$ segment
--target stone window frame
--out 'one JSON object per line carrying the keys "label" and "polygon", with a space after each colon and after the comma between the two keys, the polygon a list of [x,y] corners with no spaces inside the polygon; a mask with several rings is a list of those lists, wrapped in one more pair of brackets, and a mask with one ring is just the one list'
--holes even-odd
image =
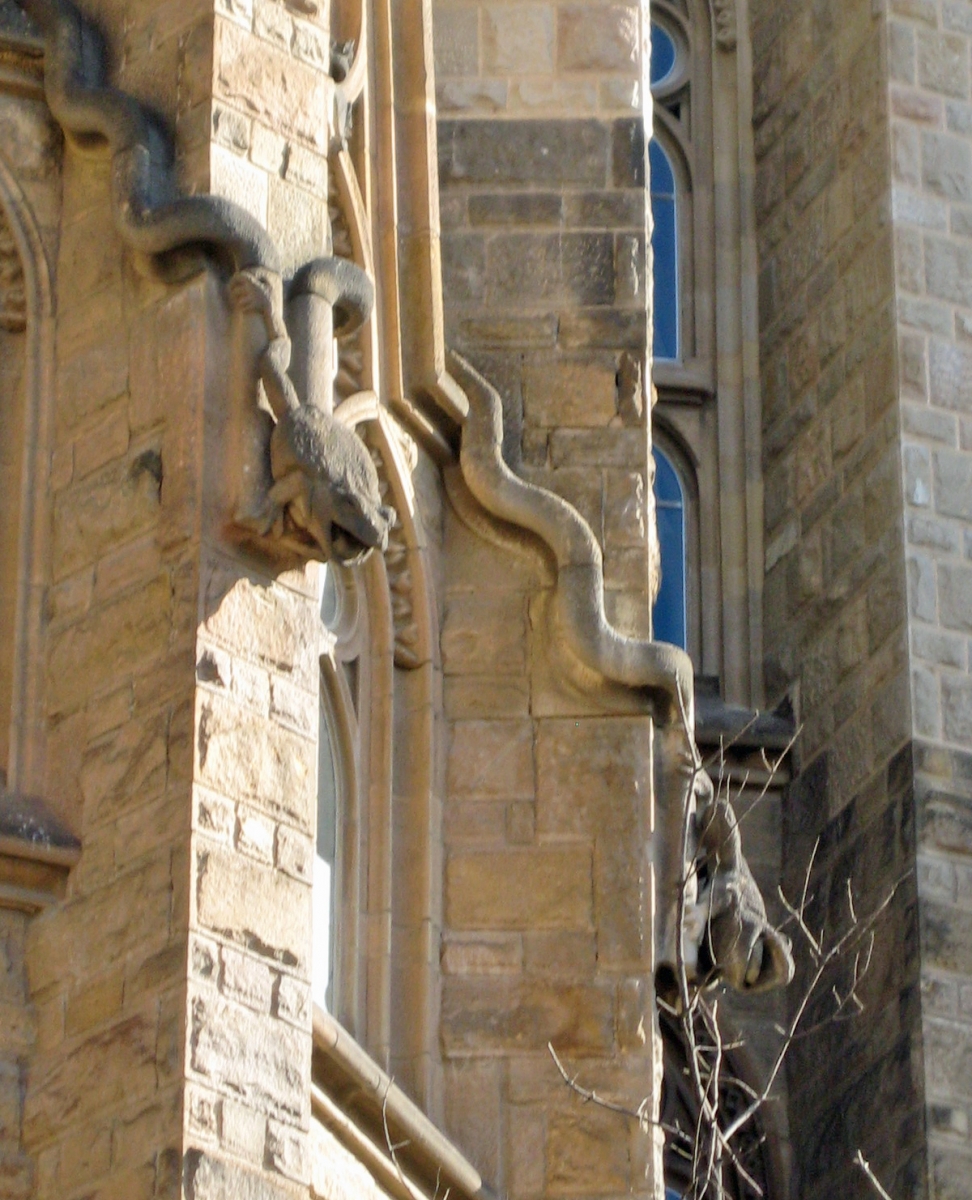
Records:
{"label": "stone window frame", "polygon": [[719,679],[724,700],[754,708],[763,703],[762,654],[763,549],[756,250],[753,190],[755,159],[752,141],[752,90],[746,6],[715,5],[713,0],[652,0],[652,18],[676,36],[682,55],[676,67],[653,91],[653,132],[670,158],[676,176],[679,240],[681,359],[653,362],[652,377],[657,400],[653,418],[683,446],[696,476],[700,517],[696,636],[689,649],[699,673]]}
{"label": "stone window frame", "polygon": [[[4,636],[10,639],[11,688],[0,704],[0,718],[6,722],[9,736],[5,783],[9,793],[41,795],[45,789],[45,755],[44,672],[38,669],[45,626],[45,592],[49,579],[50,508],[47,491],[51,460],[51,437],[54,378],[52,235],[49,216],[60,209],[60,159],[43,178],[21,180],[16,163],[0,151],[0,221],[7,227],[19,264],[17,309],[23,314],[23,329],[17,330],[11,320],[7,335],[19,341],[22,354],[20,393],[22,420],[16,439],[21,474],[17,514],[5,513],[9,528],[18,530],[12,619],[4,623]],[[0,88],[19,101],[6,110],[6,119],[14,121],[17,137],[36,136],[42,142],[41,128],[51,126],[38,67],[38,48],[32,37],[2,34],[0,41],[7,52],[8,76]],[[18,139],[0,124],[0,134],[8,133],[12,147]],[[38,214],[48,215],[46,225]]]}
{"label": "stone window frame", "polygon": [[700,538],[700,504],[697,465],[691,450],[675,430],[662,421],[655,420],[653,427],[653,446],[665,455],[675,472],[682,488],[685,537],[684,570],[685,574],[686,638],[685,649],[697,664],[701,654],[702,633],[701,620],[703,608]]}
{"label": "stone window frame", "polygon": [[693,0],[652,0],[652,22],[661,26],[676,44],[675,68],[652,89],[652,135],[667,155],[675,178],[679,292],[679,354],[676,360],[658,360],[653,369],[655,384],[669,391],[709,394],[713,392],[712,364],[714,349],[714,333],[711,309],[713,258],[711,247],[712,143],[709,59],[711,48],[703,16],[708,7]]}

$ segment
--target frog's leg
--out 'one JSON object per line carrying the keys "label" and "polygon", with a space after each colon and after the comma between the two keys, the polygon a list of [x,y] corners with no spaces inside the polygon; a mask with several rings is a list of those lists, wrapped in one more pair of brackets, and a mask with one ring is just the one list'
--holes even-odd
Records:
{"label": "frog's leg", "polygon": [[283,531],[283,515],[286,507],[303,498],[306,481],[300,470],[292,470],[276,481],[269,491],[265,508],[266,524],[263,532],[267,533],[274,527],[278,537]]}
{"label": "frog's leg", "polygon": [[311,484],[308,493],[304,497],[307,508],[305,529],[320,547],[329,561],[333,556],[333,548],[331,536],[331,529],[333,521],[333,508],[329,501],[326,487],[322,484]]}

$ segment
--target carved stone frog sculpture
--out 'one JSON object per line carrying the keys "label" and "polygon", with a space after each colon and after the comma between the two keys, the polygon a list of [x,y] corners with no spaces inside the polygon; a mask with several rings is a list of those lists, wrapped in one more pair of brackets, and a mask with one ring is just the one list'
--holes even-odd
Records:
{"label": "carved stone frog sculpture", "polygon": [[250,520],[258,534],[282,536],[286,520],[312,544],[310,556],[352,564],[360,561],[373,549],[386,550],[388,533],[395,519],[394,509],[382,504],[376,467],[364,443],[340,418],[311,403],[302,403],[288,373],[292,346],[283,319],[282,284],[279,275],[258,267],[238,271],[230,283],[230,299],[237,310],[261,316],[269,342],[259,358],[260,377],[276,422],[270,439],[270,462],[273,481],[263,510]]}

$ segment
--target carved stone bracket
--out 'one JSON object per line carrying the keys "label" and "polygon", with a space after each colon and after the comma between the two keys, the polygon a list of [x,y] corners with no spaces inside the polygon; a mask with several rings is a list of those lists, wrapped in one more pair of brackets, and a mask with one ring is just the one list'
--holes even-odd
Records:
{"label": "carved stone bracket", "polygon": [[0,799],[0,908],[12,908],[32,914],[53,903],[64,895],[68,874],[80,857],[80,844],[53,816],[42,802],[35,798],[1,794]]}
{"label": "carved stone bracket", "polygon": [[719,48],[725,51],[731,51],[735,49],[737,44],[737,17],[735,0],[713,0],[713,5],[716,43]]}

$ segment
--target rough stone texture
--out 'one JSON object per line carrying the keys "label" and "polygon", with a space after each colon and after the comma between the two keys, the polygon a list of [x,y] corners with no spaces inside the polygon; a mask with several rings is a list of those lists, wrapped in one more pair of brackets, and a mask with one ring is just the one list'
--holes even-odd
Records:
{"label": "rough stone texture", "polygon": [[[650,1192],[650,1144],[620,1128],[613,1144],[600,1115],[578,1110],[542,1058],[548,1039],[567,1056],[584,1056],[585,1081],[639,1101],[654,1085],[646,1039],[626,1040],[631,1017],[622,1000],[637,981],[636,1027],[652,992],[647,972],[649,913],[638,888],[647,868],[640,836],[650,792],[650,732],[646,719],[600,720],[589,703],[566,691],[556,651],[546,644],[545,575],[538,560],[492,546],[449,514],[445,530],[444,702],[450,725],[445,804],[445,914],[441,1027],[445,1054],[445,1125],[495,1188],[520,1197]],[[633,406],[619,394],[619,374],[626,355],[644,368],[646,341],[644,154],[638,8],[626,5],[437,1],[434,16],[443,279],[447,339],[495,384],[503,399],[504,457],[521,475],[558,493],[577,507],[604,548],[609,611],[628,632],[646,632],[648,438],[643,397]],[[622,1044],[631,1055],[632,1074],[619,1083],[614,1072]]]}
{"label": "rough stone texture", "polygon": [[[446,525],[445,701],[451,726],[445,808],[445,899],[440,1029],[445,1056],[445,1125],[492,1184],[524,1197],[563,1193],[595,1197],[643,1188],[649,1147],[620,1130],[613,1144],[598,1113],[590,1117],[550,1074],[544,1046],[551,1040],[569,1062],[582,1058],[584,1079],[628,1101],[653,1086],[642,1021],[652,991],[645,969],[649,915],[639,891],[647,867],[642,836],[651,779],[650,724],[644,717],[607,719],[573,697],[569,717],[542,716],[551,685],[537,658],[545,655],[545,619],[532,615],[544,578],[539,561],[493,547],[451,515]],[[630,1060],[630,1074],[617,1078],[621,1048]],[[507,651],[491,661],[484,648],[492,643]],[[531,618],[523,620],[532,593]],[[573,1173],[574,1160],[587,1164]]]}
{"label": "rough stone texture", "polygon": [[[620,593],[636,594],[648,579],[644,532],[638,528],[647,484],[647,446],[641,397],[632,409],[619,394],[619,373],[626,356],[643,365],[645,355],[644,140],[640,122],[629,118],[536,117],[511,111],[491,120],[482,115],[440,118],[438,130],[442,221],[443,282],[449,338],[497,386],[504,400],[504,455],[532,479],[557,492],[581,510],[605,549],[610,611],[632,632],[643,631],[648,613],[636,602],[626,604]],[[576,45],[575,23],[636,19],[633,8],[559,9],[560,44]],[[610,469],[620,464],[630,468],[626,480]],[[631,279],[632,252],[639,267]]]}
{"label": "rough stone texture", "polygon": [[[34,118],[35,99],[0,95],[0,139],[29,200],[56,271],[49,378],[41,375],[46,493],[34,498],[47,539],[38,539],[29,582],[44,610],[33,670],[43,686],[42,768],[29,781],[83,843],[65,900],[30,920],[3,913],[0,982],[0,1191],[13,1197],[112,1196],[194,1196],[307,1194],[310,1054],[308,849],[314,821],[318,678],[314,581],[263,578],[232,556],[212,553],[224,525],[212,502],[226,421],[224,299],[215,272],[176,287],[144,277],[114,230],[108,159],[64,150],[52,129]],[[175,171],[186,190],[227,194],[271,226],[293,258],[323,251],[328,180],[321,142],[330,80],[326,23],[275,4],[187,4],[94,6],[121,86],[152,106],[175,137]],[[21,363],[35,313],[15,322],[18,288],[32,273],[11,273],[6,223],[0,233],[4,299],[0,383],[5,441],[0,477],[5,502],[25,460]],[[225,675],[196,671],[205,655],[220,656]],[[16,581],[8,541],[1,542],[5,578]],[[6,581],[0,596],[7,634],[11,595]],[[5,644],[0,687],[11,694]],[[9,766],[4,707],[3,773]]]}
{"label": "rough stone texture", "polygon": [[[846,886],[851,879],[859,914],[877,906],[915,862],[915,791],[902,493],[923,496],[930,486],[930,464],[912,453],[903,472],[902,414],[912,408],[906,389],[924,387],[924,373],[911,365],[900,371],[894,232],[889,218],[896,171],[912,171],[910,146],[890,138],[895,95],[888,82],[888,35],[897,22],[865,3],[787,10],[757,1],[752,10],[764,479],[766,502],[765,669],[768,700],[790,693],[801,727],[797,778],[783,803],[784,883],[790,897],[798,893],[816,840],[811,925],[826,920],[832,935],[848,921]],[[892,1194],[921,1194],[923,1150],[918,910],[913,883],[906,878],[876,930],[874,965],[866,986],[866,1019],[822,1031],[798,1045],[788,1065],[797,1194],[808,1198],[867,1188],[850,1161],[859,1146]],[[949,147],[937,146],[926,164],[936,180],[956,175]],[[911,604],[934,588],[934,571],[921,575],[909,564]],[[797,946],[798,973],[793,996],[806,978],[806,954]]]}
{"label": "rough stone texture", "polygon": [[459,112],[479,116],[502,112],[517,116],[610,113],[631,113],[641,107],[640,13],[636,4],[560,4],[534,0],[513,4],[491,0],[436,0],[434,21],[437,102],[442,113]]}
{"label": "rough stone texture", "polygon": [[967,571],[972,441],[969,436],[969,305],[968,207],[970,196],[969,58],[972,34],[965,11],[947,3],[924,7],[894,6],[888,21],[889,44],[896,48],[888,67],[892,145],[892,201],[897,282],[897,346],[903,432],[905,551],[908,565],[911,701],[915,746],[918,893],[921,928],[921,979],[929,1195],[940,1197],[964,1194],[972,1161],[964,1096],[966,1089],[956,1073],[967,1059],[969,1035],[965,1026],[970,972],[967,867],[968,748],[972,730],[972,688],[969,681]]}

